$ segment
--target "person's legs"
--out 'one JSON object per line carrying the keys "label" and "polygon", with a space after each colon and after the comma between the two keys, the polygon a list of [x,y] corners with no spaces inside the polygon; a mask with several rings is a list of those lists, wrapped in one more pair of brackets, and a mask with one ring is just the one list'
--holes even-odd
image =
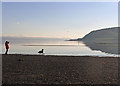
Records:
{"label": "person's legs", "polygon": [[7,48],[5,54],[7,54],[8,50]]}

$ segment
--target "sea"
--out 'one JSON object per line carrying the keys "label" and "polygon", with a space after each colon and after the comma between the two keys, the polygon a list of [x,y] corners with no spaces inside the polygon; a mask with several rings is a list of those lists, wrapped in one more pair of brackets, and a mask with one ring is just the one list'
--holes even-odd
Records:
{"label": "sea", "polygon": [[86,45],[84,42],[80,41],[66,41],[69,39],[65,38],[48,38],[32,37],[2,37],[2,41],[1,46],[2,44],[2,50],[0,50],[0,53],[4,54],[5,52],[5,41],[9,41],[10,42],[9,47],[10,45],[10,48],[8,52],[10,54],[22,54],[29,55],[27,54],[32,55],[41,55],[37,52],[40,51],[42,49],[44,49],[44,55],[59,55],[76,56],[101,56],[99,57],[106,56],[112,56],[116,57],[119,55],[115,54],[107,53],[100,50],[99,49],[95,50],[94,50],[87,46]]}

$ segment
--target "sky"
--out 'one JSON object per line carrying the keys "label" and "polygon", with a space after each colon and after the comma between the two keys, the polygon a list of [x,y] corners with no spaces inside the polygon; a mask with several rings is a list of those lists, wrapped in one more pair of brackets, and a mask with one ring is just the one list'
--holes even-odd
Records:
{"label": "sky", "polygon": [[3,2],[2,5],[2,32],[3,36],[24,37],[41,37],[60,38],[80,38],[82,37],[91,31],[106,28],[113,27],[117,27],[118,25],[118,3],[116,2]]}

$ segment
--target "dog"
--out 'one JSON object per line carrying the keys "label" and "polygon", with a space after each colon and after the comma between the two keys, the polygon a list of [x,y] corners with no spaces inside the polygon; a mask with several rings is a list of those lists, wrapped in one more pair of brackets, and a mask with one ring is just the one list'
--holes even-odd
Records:
{"label": "dog", "polygon": [[44,51],[43,53],[44,49],[43,49],[37,53],[42,54],[44,54]]}

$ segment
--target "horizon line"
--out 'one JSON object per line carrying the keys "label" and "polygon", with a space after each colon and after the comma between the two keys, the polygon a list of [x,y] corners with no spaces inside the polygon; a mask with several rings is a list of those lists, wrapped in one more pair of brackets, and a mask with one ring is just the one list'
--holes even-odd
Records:
{"label": "horizon line", "polygon": [[0,36],[1,37],[6,37],[13,38],[11,37],[16,38],[65,38],[70,39],[70,37],[54,37],[42,36]]}

